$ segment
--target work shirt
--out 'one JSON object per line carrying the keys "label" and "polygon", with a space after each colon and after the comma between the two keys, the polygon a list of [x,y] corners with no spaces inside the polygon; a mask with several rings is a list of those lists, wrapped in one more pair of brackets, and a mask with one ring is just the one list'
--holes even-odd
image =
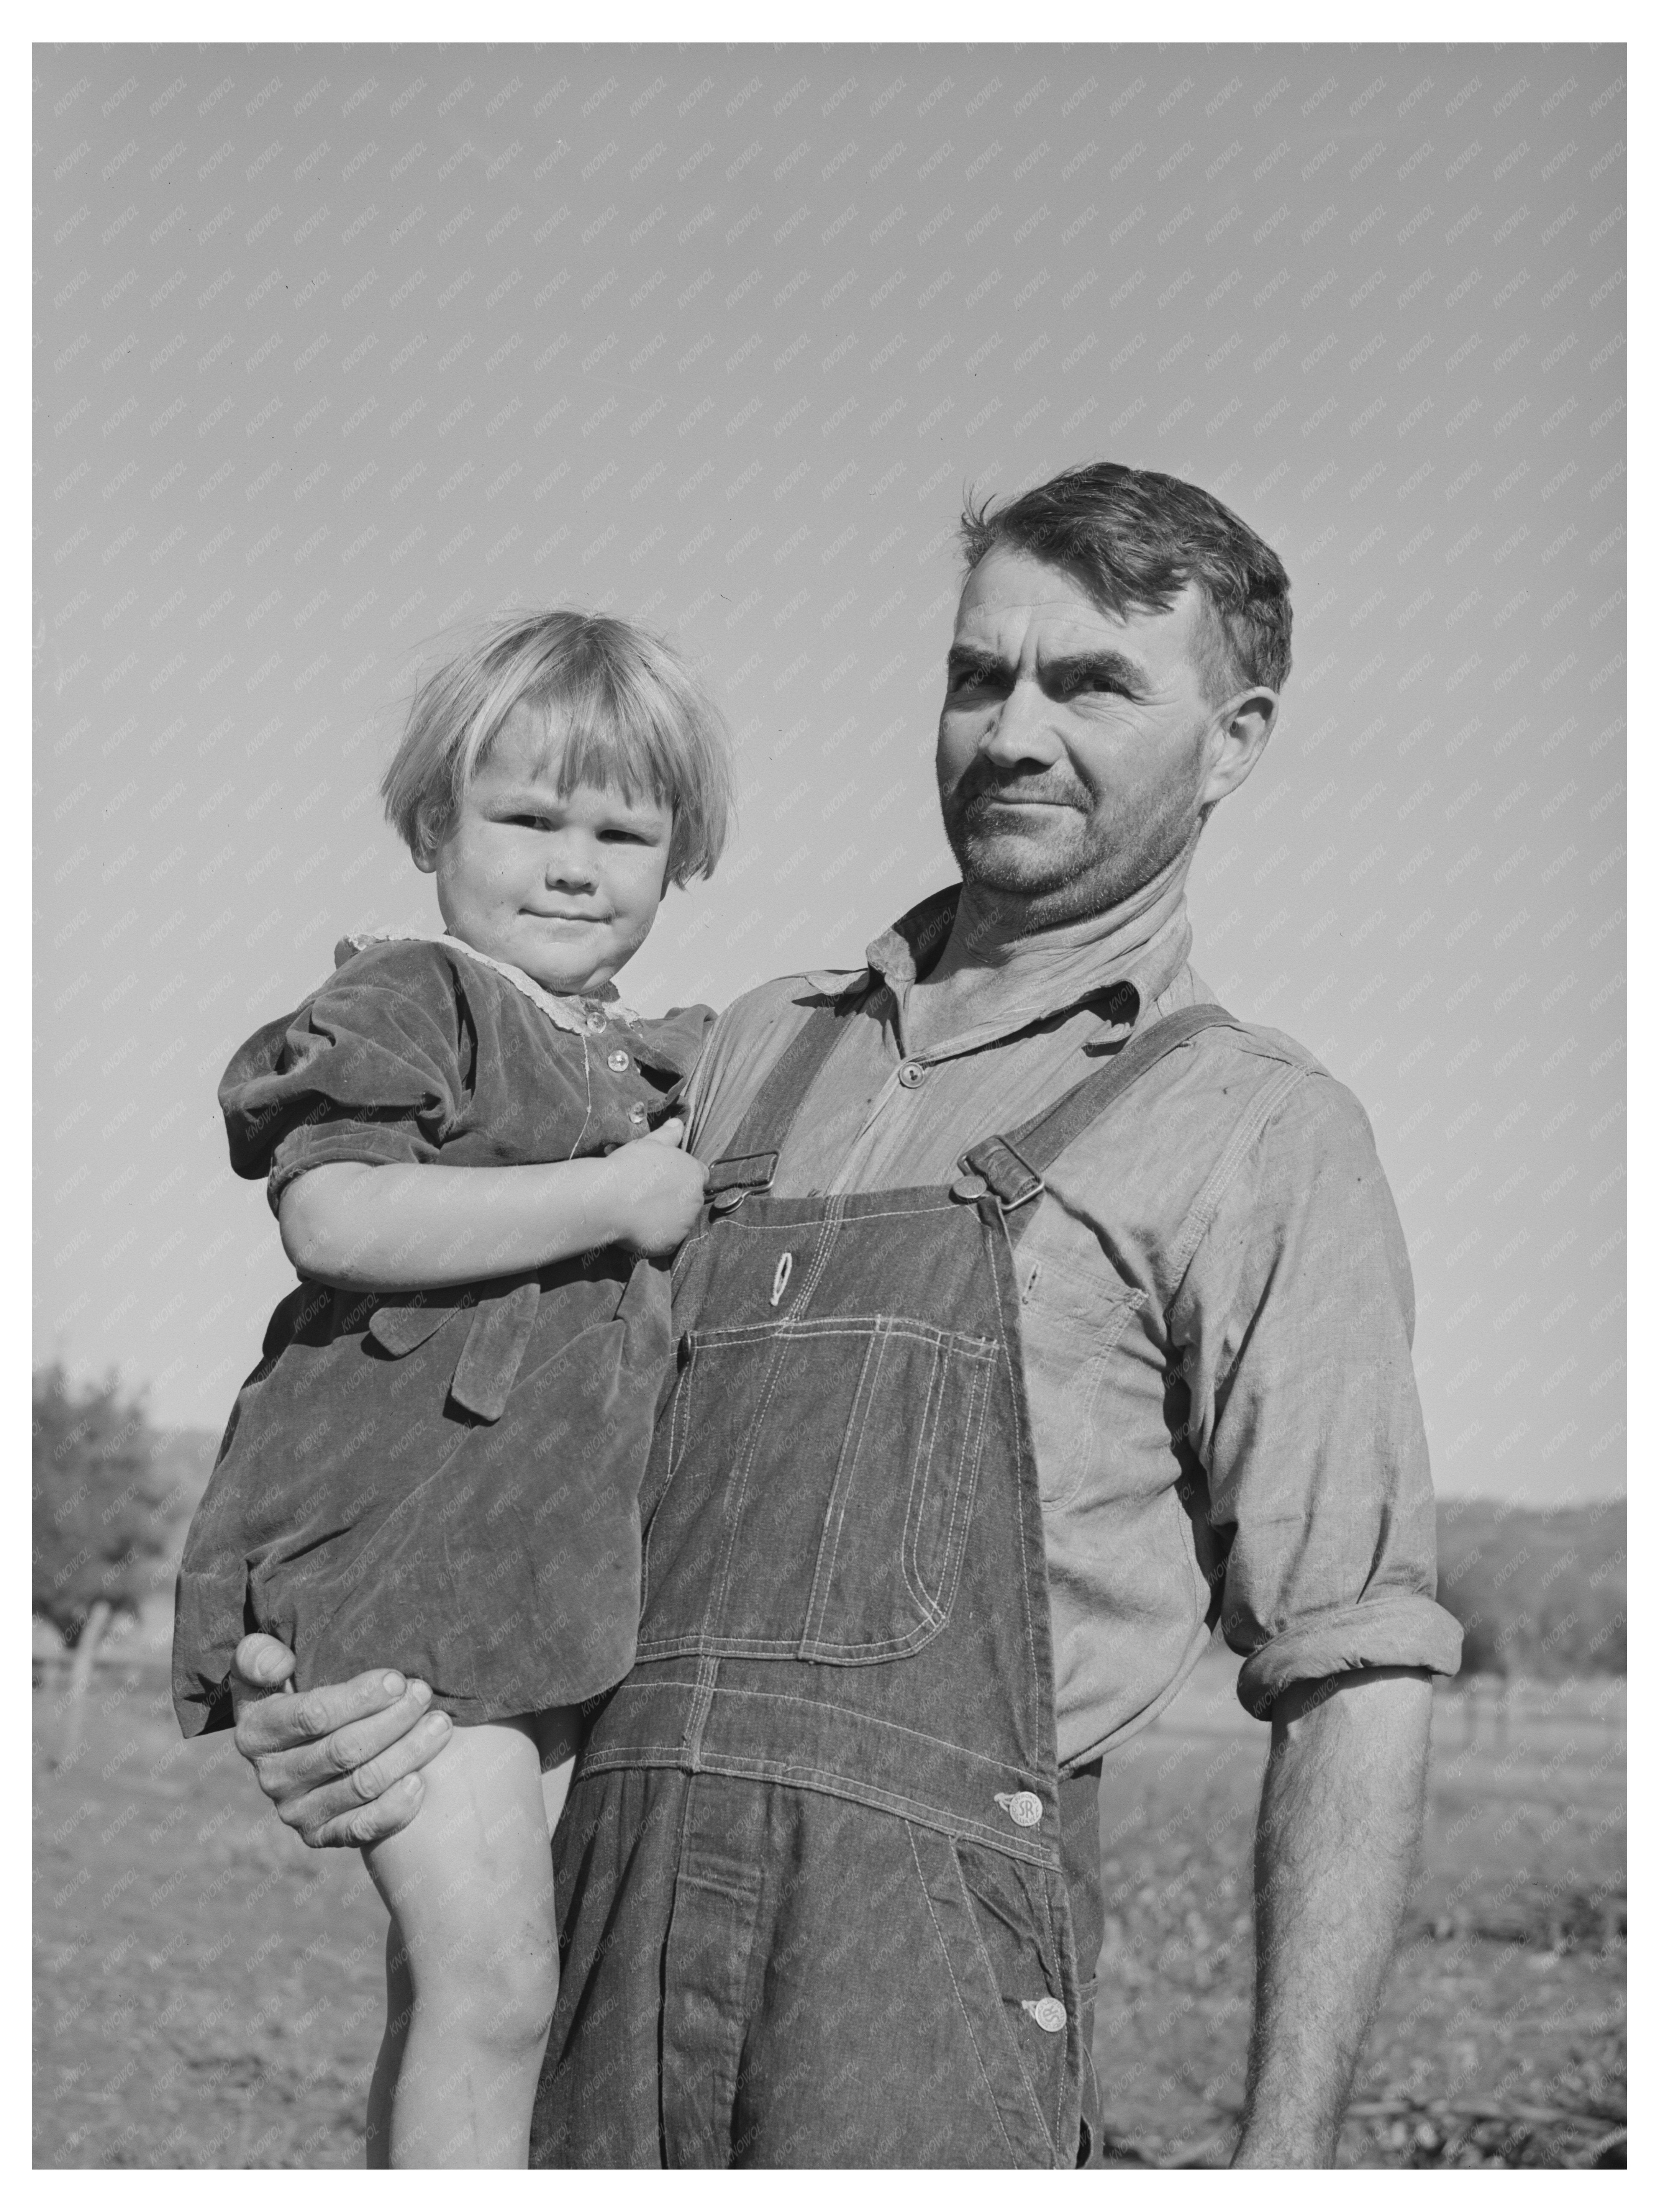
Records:
{"label": "work shirt", "polygon": [[[1408,1258],[1369,1124],[1357,1100],[1303,1048],[1275,1030],[1213,1028],[1158,1063],[1052,1165],[1018,1250],[1023,1364],[1043,1513],[1053,1625],[1059,1758],[1072,1765],[1112,1750],[1168,1705],[1220,1623],[1243,1667],[1240,1700],[1262,1716],[1290,1683],[1378,1665],[1456,1671],[1462,1632],[1436,1601],[1435,1524],[1426,1446],[1410,1356],[1414,1304]],[[691,1149],[707,1162],[729,1150],[748,1105],[812,1007],[834,996],[869,994],[863,1012],[811,1086],[778,1159],[773,1195],[868,1191],[949,1182],[968,1146],[1052,1105],[1141,1026],[1212,995],[1192,972],[1184,905],[1133,947],[1105,936],[1031,963],[1014,997],[999,994],[997,1017],[913,1054],[905,1042],[908,994],[948,936],[957,888],[927,899],[868,947],[866,969],[782,977],[744,995],[719,1018],[687,1093]]]}

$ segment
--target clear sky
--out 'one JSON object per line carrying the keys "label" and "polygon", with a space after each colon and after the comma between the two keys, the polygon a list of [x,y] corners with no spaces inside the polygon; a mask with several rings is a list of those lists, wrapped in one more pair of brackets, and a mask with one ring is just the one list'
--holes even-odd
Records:
{"label": "clear sky", "polygon": [[436,926],[429,890],[380,819],[374,791],[418,662],[446,630],[507,604],[579,604],[642,616],[685,642],[730,715],[741,764],[741,831],[714,884],[672,900],[623,986],[641,1007],[734,994],[787,967],[853,962],[885,920],[951,874],[932,793],[931,744],[957,575],[953,530],[965,487],[1005,491],[1098,456],[1170,470],[1214,489],[1279,550],[1293,577],[1296,666],[1267,760],[1208,828],[1192,886],[1199,970],[1235,1011],[1297,1035],[1364,1100],[1406,1222],[1419,1284],[1419,1365],[1440,1487],[1549,1504],[1623,1487],[1625,54],[1620,47],[37,47],[34,56],[36,1352],[147,1382],[161,1419],[220,1425],[288,1275],[260,1191],[230,1176],[213,1091],[234,1044],[321,981],[347,928]]}

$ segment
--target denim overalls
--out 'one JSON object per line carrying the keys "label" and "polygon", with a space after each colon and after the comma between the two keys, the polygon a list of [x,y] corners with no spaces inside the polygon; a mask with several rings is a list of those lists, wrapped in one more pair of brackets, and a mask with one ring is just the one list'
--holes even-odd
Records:
{"label": "denim overalls", "polygon": [[639,1660],[593,1724],[553,1850],[562,1925],[561,1990],[532,2131],[534,2166],[1068,2167],[1089,2159],[1098,2133],[1091,2052],[1095,1967],[1103,1935],[1098,1870],[1098,1765],[1057,1772],[1044,1537],[1020,1364],[1013,1248],[1048,1164],[1153,1061],[1228,1015],[1206,1006],[1159,1021],[1022,1130],[972,1146],[951,1186],[785,1199],[767,1197],[780,1146],[812,1081],[862,1000],[816,1010],[752,1103],[732,1154],[709,1169],[707,1220],[676,1262],[678,1378],[658,1425],[641,1504],[646,1527]]}

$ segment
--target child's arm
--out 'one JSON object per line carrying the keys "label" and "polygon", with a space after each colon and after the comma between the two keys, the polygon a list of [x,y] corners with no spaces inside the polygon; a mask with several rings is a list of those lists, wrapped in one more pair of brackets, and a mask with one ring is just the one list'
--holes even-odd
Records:
{"label": "child's arm", "polygon": [[696,1224],[707,1176],[702,1164],[678,1148],[684,1124],[675,1121],[605,1157],[501,1168],[449,1168],[434,1164],[325,1163],[298,1176],[280,1196],[279,1219],[283,1249],[301,1275],[342,1287],[391,1290],[432,1288],[532,1269],[611,1243],[653,1255],[672,1252]]}

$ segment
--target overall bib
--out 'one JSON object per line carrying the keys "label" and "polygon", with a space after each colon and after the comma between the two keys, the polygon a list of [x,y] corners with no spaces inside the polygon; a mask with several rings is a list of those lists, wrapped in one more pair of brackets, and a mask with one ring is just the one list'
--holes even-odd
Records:
{"label": "overall bib", "polygon": [[643,1599],[637,1663],[597,1716],[554,1844],[562,1949],[560,1996],[535,2109],[532,2166],[1066,2167],[1088,2160],[1099,2135],[1091,2053],[1095,1966],[1102,1943],[1097,1765],[1057,1770],[1044,1533],[1021,1372],[1014,1248],[1048,1164],[1154,1061],[1227,1015],[1208,1006],[1157,1023],[1021,1130],[973,1145],[950,1186],[781,1199],[767,1196],[783,1135],[862,1000],[816,1011],[757,1096],[731,1154],[709,1170],[708,1216],[675,1264],[678,1376],[656,1431],[644,1492]]}

